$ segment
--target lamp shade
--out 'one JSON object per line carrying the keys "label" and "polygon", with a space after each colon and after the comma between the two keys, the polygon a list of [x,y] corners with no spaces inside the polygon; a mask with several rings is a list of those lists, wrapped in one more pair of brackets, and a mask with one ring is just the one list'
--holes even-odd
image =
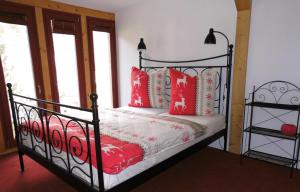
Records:
{"label": "lamp shade", "polygon": [[204,43],[207,44],[216,44],[216,37],[215,37],[213,28],[212,27],[209,31],[209,32],[205,39]]}
{"label": "lamp shade", "polygon": [[137,48],[140,52],[141,51],[146,50],[146,46],[144,42],[143,38],[141,38]]}

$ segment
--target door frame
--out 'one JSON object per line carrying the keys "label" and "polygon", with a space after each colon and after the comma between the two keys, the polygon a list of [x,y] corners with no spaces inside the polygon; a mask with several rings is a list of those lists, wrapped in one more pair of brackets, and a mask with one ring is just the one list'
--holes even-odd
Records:
{"label": "door frame", "polygon": [[96,84],[95,63],[94,50],[93,35],[93,31],[99,31],[106,32],[110,33],[111,63],[112,85],[113,107],[115,108],[119,107],[118,96],[118,85],[117,66],[116,45],[115,21],[108,20],[87,16],[89,17],[86,17],[87,24],[88,42],[89,53],[90,69],[90,76],[91,88],[92,92],[96,93]]}
{"label": "door frame", "polygon": [[[39,51],[39,46],[37,33],[35,9],[31,6],[16,4],[16,3],[0,1],[0,11],[5,13],[12,14],[22,15],[26,16],[26,24],[28,32],[28,37],[30,49],[32,64],[36,95],[37,98],[41,99],[45,99],[45,90],[43,82],[41,59]],[[3,118],[1,118],[3,126],[3,132],[5,148],[8,149],[16,146],[15,139],[14,141],[13,135],[12,126],[9,108],[9,102],[7,98],[7,91],[3,74],[2,59],[0,63],[1,65],[0,76],[0,95],[2,104],[1,110],[5,111],[3,114]],[[6,23],[19,24],[21,23],[12,21]]]}
{"label": "door frame", "polygon": [[0,89],[1,87],[0,96],[0,101],[2,104],[0,108],[1,108],[1,111],[4,111],[1,115],[0,119],[2,128],[3,134],[4,145],[5,149],[8,149],[16,146],[16,143],[13,137],[13,132],[12,128],[13,128],[11,120],[8,97],[5,84],[4,71],[3,69],[1,55],[0,56]]}
{"label": "door frame", "polygon": [[[59,103],[59,97],[57,77],[56,73],[55,58],[54,46],[52,34],[51,21],[53,19],[60,19],[76,23],[75,24],[75,28],[76,32],[75,37],[77,64],[79,90],[80,102],[81,107],[87,108],[87,101],[86,97],[87,97],[86,91],[84,66],[83,49],[82,36],[81,19],[80,15],[62,12],[54,10],[47,9],[43,9],[44,24],[46,39],[48,60],[49,64],[50,77],[52,96],[53,101]],[[61,111],[57,106],[53,108],[56,111]]]}

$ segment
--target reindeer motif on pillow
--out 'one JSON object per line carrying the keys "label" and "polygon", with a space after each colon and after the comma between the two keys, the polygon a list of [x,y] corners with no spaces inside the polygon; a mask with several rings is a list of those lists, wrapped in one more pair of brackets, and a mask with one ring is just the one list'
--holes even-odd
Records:
{"label": "reindeer motif on pillow", "polygon": [[183,111],[187,108],[185,103],[185,99],[182,95],[181,97],[181,101],[175,101],[175,103],[174,110],[178,110],[179,108],[180,106],[182,111]]}

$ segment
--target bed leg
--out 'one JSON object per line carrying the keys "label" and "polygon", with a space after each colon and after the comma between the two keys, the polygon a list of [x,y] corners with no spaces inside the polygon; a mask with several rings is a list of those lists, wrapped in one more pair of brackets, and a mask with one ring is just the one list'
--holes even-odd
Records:
{"label": "bed leg", "polygon": [[24,167],[23,154],[20,150],[20,140],[18,127],[17,114],[15,107],[15,105],[13,95],[12,84],[10,83],[7,84],[8,89],[9,99],[12,113],[13,123],[15,131],[15,137],[18,151],[19,159],[20,164],[21,172],[24,172]]}
{"label": "bed leg", "polygon": [[24,171],[24,167],[23,154],[20,152],[18,152],[19,157],[20,169],[23,174]]}
{"label": "bed leg", "polygon": [[225,133],[224,136],[224,146],[223,151],[225,151],[226,153],[227,149],[227,133]]}

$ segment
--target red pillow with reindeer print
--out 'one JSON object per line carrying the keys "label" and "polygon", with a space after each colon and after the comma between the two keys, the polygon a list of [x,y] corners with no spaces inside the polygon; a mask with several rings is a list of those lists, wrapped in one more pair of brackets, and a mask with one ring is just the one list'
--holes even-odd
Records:
{"label": "red pillow with reindeer print", "polygon": [[169,113],[175,115],[195,115],[196,113],[196,95],[197,77],[192,77],[182,72],[178,71],[174,69],[169,69],[171,81],[171,99],[169,109]]}
{"label": "red pillow with reindeer print", "polygon": [[182,72],[178,71],[174,69],[170,69],[171,85],[171,98],[169,110],[169,114],[182,115],[202,115],[209,116],[214,115],[214,106],[216,86],[217,74],[216,70],[210,69],[206,69],[201,72],[198,76],[192,77]]}
{"label": "red pillow with reindeer print", "polygon": [[150,100],[148,94],[149,89],[148,85],[148,81],[149,77],[147,73],[135,67],[132,67],[131,74],[131,100],[129,104],[129,106],[136,107],[142,107],[146,108],[151,107],[150,102]]}
{"label": "red pillow with reindeer print", "polygon": [[132,67],[131,76],[131,100],[129,104],[129,106],[136,107],[145,107],[160,108],[168,108],[168,101],[166,100],[165,83],[165,78],[167,70],[167,68],[164,68],[154,71],[148,73],[139,69],[135,67]]}

